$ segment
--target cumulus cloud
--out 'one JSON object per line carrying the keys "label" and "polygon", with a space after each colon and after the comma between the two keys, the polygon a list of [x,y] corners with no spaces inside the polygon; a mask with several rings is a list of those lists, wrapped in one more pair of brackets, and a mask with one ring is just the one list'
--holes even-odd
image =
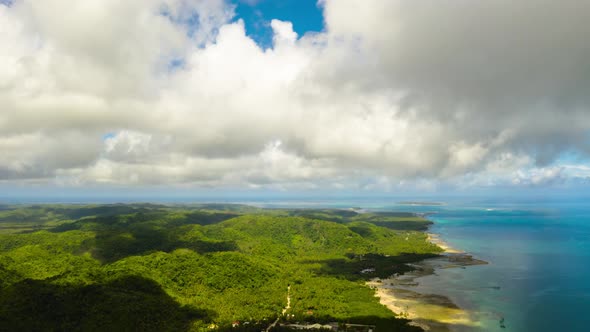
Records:
{"label": "cumulus cloud", "polygon": [[555,184],[569,178],[582,178],[583,165],[554,165],[565,152],[586,159],[590,152],[590,49],[585,41],[590,29],[590,3],[583,1],[438,1],[321,0],[326,26],[325,32],[296,35],[292,23],[272,19],[273,47],[264,50],[245,34],[244,22],[234,19],[233,6],[222,0],[42,1],[17,0],[0,8],[0,177],[5,182],[37,180],[75,186],[98,183],[123,186],[152,184],[284,188],[362,188],[369,190],[415,187],[430,188],[437,183],[455,183],[460,186]]}

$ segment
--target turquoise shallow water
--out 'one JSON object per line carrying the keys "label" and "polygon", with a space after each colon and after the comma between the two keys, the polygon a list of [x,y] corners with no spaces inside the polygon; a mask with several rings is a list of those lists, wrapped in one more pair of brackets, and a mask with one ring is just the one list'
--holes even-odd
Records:
{"label": "turquoise shallow water", "polygon": [[[539,205],[527,203],[518,204],[489,202],[481,206],[470,206],[452,205],[442,208],[431,218],[437,222],[432,230],[454,246],[489,262],[486,266],[471,267],[464,270],[452,270],[440,271],[437,276],[423,282],[442,287],[460,304],[466,305],[482,313],[484,326],[482,331],[590,331],[590,208],[584,201],[550,201]],[[506,329],[501,329],[497,317],[504,317]]]}
{"label": "turquoise shallow water", "polygon": [[[390,201],[358,200],[331,202],[314,202],[311,206],[348,207],[357,206],[377,210],[435,212],[428,217],[436,222],[430,231],[440,234],[441,238],[452,245],[490,263],[482,266],[472,266],[465,269],[447,269],[437,271],[437,275],[420,278],[422,290],[447,296],[462,307],[475,310],[482,325],[475,331],[516,331],[521,332],[590,331],[590,204],[581,199],[561,198],[557,199],[502,200],[498,199],[455,199],[442,206],[416,206],[400,205]],[[310,206],[303,202],[285,203],[290,206]],[[500,318],[504,318],[505,329],[500,326]]]}

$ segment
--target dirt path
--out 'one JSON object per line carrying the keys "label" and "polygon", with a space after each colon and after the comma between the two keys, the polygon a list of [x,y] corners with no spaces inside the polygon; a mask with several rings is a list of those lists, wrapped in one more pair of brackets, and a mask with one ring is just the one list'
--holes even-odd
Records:
{"label": "dirt path", "polygon": [[[287,289],[288,289],[287,294],[287,303],[286,307],[282,309],[281,316],[284,316],[286,313],[288,309],[290,309],[291,298],[290,295],[290,284]],[[266,332],[268,332],[277,324],[281,317],[279,316],[266,330]]]}

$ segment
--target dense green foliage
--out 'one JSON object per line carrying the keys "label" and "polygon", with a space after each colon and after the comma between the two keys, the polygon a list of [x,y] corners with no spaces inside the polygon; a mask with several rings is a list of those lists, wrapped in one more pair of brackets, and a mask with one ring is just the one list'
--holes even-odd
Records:
{"label": "dense green foliage", "polygon": [[[372,324],[382,331],[415,331],[402,319],[396,319],[363,283],[372,277],[384,277],[410,269],[404,264],[437,254],[441,249],[428,242],[421,231],[429,221],[411,214],[388,214],[358,213],[348,210],[267,210],[240,205],[209,204],[185,206],[169,206],[148,204],[79,206],[67,205],[3,206],[0,212],[0,330],[35,330],[194,331],[216,329],[261,330],[281,315],[290,285],[291,306],[282,321],[333,322]],[[241,321],[240,327],[231,328],[233,321]]]}

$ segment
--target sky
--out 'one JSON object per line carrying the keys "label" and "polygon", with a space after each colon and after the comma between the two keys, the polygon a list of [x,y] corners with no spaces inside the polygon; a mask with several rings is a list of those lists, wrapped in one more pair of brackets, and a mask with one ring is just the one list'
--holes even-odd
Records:
{"label": "sky", "polygon": [[171,194],[177,192],[199,193],[244,192],[391,194],[416,193],[551,191],[579,192],[590,186],[590,1],[568,0],[451,0],[445,1],[383,0],[78,0],[0,0],[0,196],[39,193],[121,192]]}

